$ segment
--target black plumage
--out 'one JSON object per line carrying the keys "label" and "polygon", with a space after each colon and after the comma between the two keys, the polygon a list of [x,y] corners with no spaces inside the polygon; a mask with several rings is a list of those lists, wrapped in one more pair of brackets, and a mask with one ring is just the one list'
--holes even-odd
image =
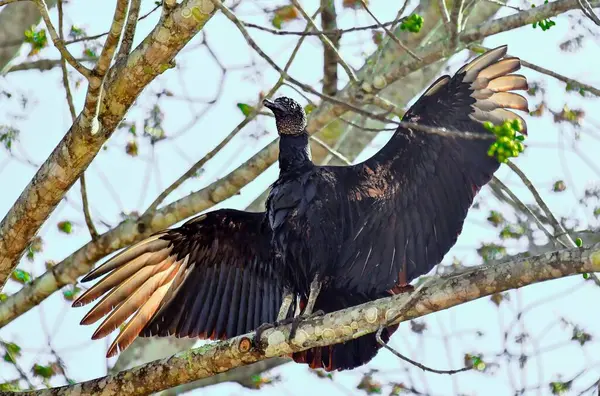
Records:
{"label": "black plumage", "polygon": [[[330,312],[400,292],[413,279],[430,271],[455,243],[474,197],[499,167],[497,160],[486,155],[491,140],[446,137],[401,127],[378,153],[360,164],[340,167],[314,165],[311,161],[305,114],[300,105],[287,97],[264,103],[274,112],[280,139],[280,176],[272,186],[264,213],[251,213],[233,210],[219,210],[198,216],[180,227],[161,232],[130,248],[90,273],[84,281],[107,275],[73,304],[84,305],[106,294],[81,322],[88,325],[109,314],[93,336],[102,337],[121,325],[135,312],[108,351],[108,357],[127,347],[137,336],[170,335],[217,339],[227,338],[248,332],[262,324],[292,317],[294,301],[306,316],[317,310]],[[489,135],[482,123],[488,120],[494,123],[521,118],[507,109],[527,110],[526,98],[508,91],[528,89],[524,76],[513,74],[521,65],[517,58],[501,58],[507,53],[504,45],[486,53],[461,68],[454,77],[444,76],[433,83],[403,117],[404,121]],[[379,348],[373,334],[346,343],[293,354],[294,360],[330,370],[355,368],[369,361]],[[383,335],[386,341],[396,328],[391,326]]]}

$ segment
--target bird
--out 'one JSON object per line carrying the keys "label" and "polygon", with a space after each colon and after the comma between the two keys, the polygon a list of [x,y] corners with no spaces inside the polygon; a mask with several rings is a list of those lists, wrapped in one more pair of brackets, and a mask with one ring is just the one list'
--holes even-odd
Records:
{"label": "bird", "polygon": [[[263,213],[221,209],[198,215],[180,226],[159,232],[121,252],[85,276],[83,282],[102,278],[74,301],[73,306],[82,306],[103,297],[82,319],[81,324],[89,325],[106,316],[93,335],[93,340],[105,337],[120,327],[120,332],[107,351],[107,357],[113,356],[131,344],[136,337],[171,335],[204,339],[226,339],[289,320],[295,324],[316,314],[328,313],[409,290],[411,281],[432,270],[456,242],[475,196],[500,166],[497,159],[487,153],[494,136],[483,125],[487,122],[498,124],[517,119],[526,135],[526,121],[512,110],[528,111],[527,98],[510,91],[528,90],[527,78],[516,73],[521,65],[518,57],[507,56],[506,45],[488,51],[461,67],[452,77],[445,75],[434,81],[402,117],[402,121],[430,127],[442,127],[451,132],[465,131],[490,137],[486,139],[471,139],[457,132],[452,136],[443,136],[400,125],[383,148],[363,162],[345,166],[324,166],[314,164],[311,158],[306,114],[301,105],[291,98],[264,99],[263,104],[273,112],[279,137],[279,178],[272,184]],[[305,350],[291,354],[294,361],[330,371],[352,369],[368,363],[381,347],[372,333],[344,343]],[[386,343],[398,326],[390,326],[381,333]]]}

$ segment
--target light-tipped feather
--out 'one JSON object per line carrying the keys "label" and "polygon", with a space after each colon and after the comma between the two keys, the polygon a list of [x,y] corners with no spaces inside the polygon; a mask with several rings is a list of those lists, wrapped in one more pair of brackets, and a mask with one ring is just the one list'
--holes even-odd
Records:
{"label": "light-tipped feather", "polygon": [[164,233],[153,235],[126,249],[89,273],[82,279],[82,282],[86,282],[95,279],[124,264],[147,252],[155,252],[167,247],[169,245],[169,241],[159,239]]}
{"label": "light-tipped feather", "polygon": [[115,329],[123,324],[132,314],[145,305],[148,300],[155,292],[159,288],[174,277],[177,267],[170,267],[164,271],[156,274],[151,277],[126,300],[108,315],[106,319],[99,326],[92,336],[92,339],[99,339],[109,334]]}
{"label": "light-tipped feather", "polygon": [[142,268],[136,273],[113,289],[96,304],[84,317],[81,322],[82,325],[88,325],[95,322],[123,301],[127,299],[147,281],[155,275],[168,269],[174,263],[175,257],[169,257],[160,263]]}
{"label": "light-tipped feather", "polygon": [[458,70],[457,73],[458,74],[466,72],[465,76],[463,79],[464,82],[473,82],[476,78],[480,77],[479,75],[481,71],[501,58],[507,53],[507,46],[503,45],[487,52],[465,65]]}
{"label": "light-tipped feather", "polygon": [[132,343],[154,314],[158,308],[163,298],[167,292],[172,282],[172,278],[169,282],[158,288],[127,324],[123,330],[112,343],[107,352],[107,358],[115,355],[126,348]]}
{"label": "light-tipped feather", "polygon": [[76,307],[90,303],[115,286],[119,284],[144,267],[157,264],[166,259],[169,254],[171,249],[169,248],[154,252],[146,252],[123,265],[107,276],[85,292],[78,299],[74,301],[72,305]]}

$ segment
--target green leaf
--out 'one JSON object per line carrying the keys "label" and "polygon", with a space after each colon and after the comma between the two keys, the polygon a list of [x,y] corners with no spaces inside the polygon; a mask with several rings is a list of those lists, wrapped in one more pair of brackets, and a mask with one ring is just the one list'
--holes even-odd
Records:
{"label": "green leaf", "polygon": [[81,289],[75,285],[68,285],[63,291],[63,295],[66,301],[73,301],[77,296]]}
{"label": "green leaf", "polygon": [[553,186],[553,191],[556,192],[562,192],[566,190],[566,185],[564,181],[563,180],[559,180],[555,182]]}
{"label": "green leaf", "polygon": [[496,227],[500,226],[501,225],[505,222],[505,220],[503,216],[500,212],[492,210],[490,213],[489,218],[488,216],[487,221],[494,225]]}
{"label": "green leaf", "polygon": [[465,363],[466,366],[470,366],[479,371],[484,371],[487,367],[486,363],[482,360],[482,356],[478,355],[466,354],[464,359]]}
{"label": "green leaf", "polygon": [[490,261],[497,260],[501,259],[506,253],[506,249],[504,246],[493,243],[483,243],[480,248],[477,249],[478,254],[481,256],[486,263]]}
{"label": "green leaf", "polygon": [[51,378],[52,376],[56,374],[54,367],[50,366],[52,365],[45,366],[35,363],[32,369],[32,371],[36,377],[37,376],[47,379]]}
{"label": "green leaf", "polygon": [[42,49],[47,46],[48,42],[45,29],[35,30],[35,26],[33,26],[24,32],[25,38],[25,42],[31,44],[32,48],[28,56],[32,56],[38,53]]}
{"label": "green leaf", "polygon": [[314,104],[310,103],[309,102],[304,108],[306,115],[308,115],[317,107]]}
{"label": "green leaf", "polygon": [[74,25],[72,25],[68,34],[70,38],[75,39],[77,39],[86,36],[85,30]]}
{"label": "green leaf", "polygon": [[62,221],[57,224],[57,228],[62,232],[66,234],[71,234],[72,232],[72,223],[69,221]]}
{"label": "green leaf", "polygon": [[248,117],[255,109],[254,107],[244,103],[237,103],[237,107],[240,109],[244,116]]}
{"label": "green leaf", "polygon": [[550,389],[553,395],[561,395],[565,394],[570,390],[571,386],[571,382],[562,382],[556,381],[558,382],[553,382],[549,383]]}
{"label": "green leaf", "polygon": [[8,151],[10,151],[14,142],[18,140],[19,130],[9,126],[4,125],[0,125],[0,141]]}
{"label": "green leaf", "polygon": [[0,293],[0,302],[3,302],[7,300],[8,298],[7,294],[3,293]]}
{"label": "green leaf", "polygon": [[582,239],[580,238],[576,238],[575,241],[576,246],[578,247],[582,247],[583,243]]}
{"label": "green leaf", "polygon": [[14,364],[16,363],[16,358],[20,356],[21,354],[21,347],[14,343],[10,342],[8,343],[4,343],[2,344],[5,349],[5,354],[3,358],[6,362]]}
{"label": "green leaf", "polygon": [[412,14],[403,21],[400,26],[401,30],[407,30],[410,32],[415,33],[419,33],[421,29],[423,26],[424,21],[423,17],[418,14]]}
{"label": "green leaf", "polygon": [[22,284],[26,284],[31,282],[32,278],[30,273],[21,269],[16,269],[12,272],[11,277],[12,279]]}
{"label": "green leaf", "polygon": [[522,143],[526,137],[520,133],[524,130],[524,129],[520,119],[516,119],[512,120],[508,120],[498,126],[488,121],[483,124],[484,128],[496,135],[496,140],[490,147],[487,154],[491,157],[496,157],[500,163],[506,163],[510,157],[516,157],[523,152],[525,147]]}
{"label": "green leaf", "polygon": [[592,336],[588,333],[579,328],[579,327],[575,326],[573,329],[573,332],[571,340],[576,341],[582,346],[586,343],[592,340]]}
{"label": "green leaf", "polygon": [[17,392],[21,390],[18,379],[14,381],[5,383],[0,383],[0,391],[7,392]]}

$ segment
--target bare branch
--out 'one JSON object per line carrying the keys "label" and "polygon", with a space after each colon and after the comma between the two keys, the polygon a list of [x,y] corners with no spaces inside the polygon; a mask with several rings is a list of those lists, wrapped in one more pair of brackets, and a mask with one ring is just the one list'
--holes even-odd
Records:
{"label": "bare branch", "polygon": [[[336,54],[328,47],[324,45],[323,48],[323,93],[330,96],[336,95],[338,87],[338,75],[337,66],[338,62]],[[337,15],[334,1],[326,0],[321,0],[321,18],[323,31],[328,30],[333,30],[337,29]],[[341,33],[337,35],[331,35],[330,38],[332,44],[338,51],[341,37]]]}
{"label": "bare branch", "polygon": [[117,0],[114,15],[109,34],[105,42],[97,63],[88,79],[89,83],[85,102],[82,114],[82,118],[78,121],[83,129],[91,128],[89,132],[93,135],[99,131],[100,127],[97,119],[104,80],[113,58],[118,43],[120,38],[127,10],[128,0]]}
{"label": "bare branch", "polygon": [[[353,69],[344,61],[335,45],[331,42],[327,36],[319,33],[319,37],[323,44],[325,46],[336,56],[339,63],[344,69],[349,78],[352,83],[357,83],[357,78]],[[319,30],[312,18],[309,16],[299,3],[298,0],[292,0],[292,3],[300,12],[314,31],[319,32]]]}
{"label": "bare branch", "polygon": [[41,225],[54,209],[66,192],[80,176],[104,143],[111,135],[139,94],[151,81],[166,70],[174,57],[214,14],[214,8],[208,0],[203,1],[200,13],[190,14],[187,0],[181,3],[159,23],[133,52],[129,61],[118,68],[111,76],[105,90],[97,119],[100,132],[93,136],[82,122],[82,113],[61,141],[8,212],[0,224],[0,284],[3,285],[29,243]]}
{"label": "bare branch", "polygon": [[[24,62],[19,64],[13,65],[8,66],[4,71],[5,75],[12,72],[22,71],[33,70],[45,71],[53,69],[61,64],[61,59],[41,59],[36,61]],[[89,58],[77,58],[76,60],[81,63],[84,62],[95,62],[98,58]]]}
{"label": "bare branch", "polygon": [[558,238],[562,238],[572,247],[576,247],[576,244],[564,228],[556,218],[530,180],[518,166],[511,161],[508,161],[507,164],[512,171],[516,173],[533,195],[535,200],[546,215],[555,230],[554,235]]}
{"label": "bare branch", "polygon": [[64,43],[60,38],[50,19],[47,6],[45,0],[33,0],[38,8],[39,11],[51,37],[54,45],[59,51],[66,61],[76,70],[85,77],[89,79],[91,75],[91,70],[87,68],[77,61],[73,55],[69,52]]}
{"label": "bare branch", "polygon": [[[85,173],[82,173],[80,180],[83,211],[85,220],[92,239],[96,239],[98,237],[98,233],[93,223],[89,209],[89,205],[87,195],[85,179]],[[66,94],[67,101],[73,123],[75,122],[77,117],[73,101],[73,97],[71,92],[65,58],[61,55],[61,66],[63,82]],[[60,40],[64,42],[64,36],[63,23],[64,19],[63,8],[63,4],[62,0],[58,0],[57,4],[59,23],[59,29],[58,31]]]}
{"label": "bare branch", "polygon": [[375,20],[379,27],[380,27],[386,32],[387,36],[391,39],[401,48],[405,51],[413,58],[419,61],[423,60],[406,46],[398,37],[379,21],[377,17],[372,13],[367,4],[365,0],[360,0],[363,7],[371,17]]}
{"label": "bare branch", "polygon": [[[64,285],[75,282],[77,277],[89,271],[95,262],[110,253],[142,239],[150,233],[158,231],[210,207],[234,194],[277,160],[278,150],[276,140],[256,154],[243,165],[218,182],[196,193],[190,195],[158,211],[152,218],[150,223],[143,222],[139,229],[136,223],[125,222],[101,236],[99,240],[86,245],[59,264],[53,271],[46,273],[0,304],[0,328],[31,308]],[[387,73],[364,76],[367,83],[372,85],[372,80],[382,78],[386,86],[416,69],[439,60],[450,55],[441,42],[435,42],[427,47],[422,65],[412,60],[405,62],[395,62],[385,68]],[[111,93],[117,92],[126,85],[129,89],[122,89],[128,96],[117,101],[126,109],[141,90],[155,75],[142,75],[140,80],[131,75],[132,70],[143,70],[142,64],[135,68],[121,70],[111,85]],[[510,16],[481,24],[460,35],[471,40],[479,40],[496,32],[521,26],[529,20]],[[324,102],[310,114],[307,130],[312,135],[347,112],[347,108],[338,104]],[[0,280],[11,272],[5,272],[6,249],[3,244],[10,227],[8,223],[23,219],[20,227],[30,222],[24,206],[16,205],[9,213],[0,227]],[[549,17],[578,7],[577,0],[559,0],[536,8],[535,11]],[[34,233],[12,233],[9,246],[25,246]],[[123,115],[108,112],[104,119],[111,132]],[[83,153],[90,154],[88,162],[101,146],[102,141],[84,145]],[[141,63],[155,71],[157,67],[169,61],[153,58],[154,63],[147,63],[144,57],[140,57]],[[60,160],[68,165],[61,169],[79,169],[84,166],[68,157]],[[194,24],[181,30],[174,30],[179,35],[176,41],[190,33],[188,29],[201,29]],[[345,89],[336,96],[349,100],[354,96],[352,89]],[[148,37],[135,51],[143,52],[154,41]],[[58,181],[54,184],[44,184],[45,190],[56,194],[56,185],[63,185]],[[54,163],[65,146],[63,142],[48,163]],[[18,252],[9,251],[10,262],[23,251],[18,247]],[[162,56],[166,55],[161,46],[154,49]],[[18,202],[27,202],[28,198],[25,192]],[[33,184],[29,187],[37,195],[38,187]],[[177,21],[190,22],[181,16]],[[127,71],[131,80],[125,79]],[[126,84],[131,82],[135,82],[134,86]],[[26,239],[18,239],[24,234]],[[67,143],[73,149],[73,143]],[[600,4],[598,0],[592,4]],[[37,230],[38,224],[32,230]],[[528,17],[534,18],[537,14]]]}
{"label": "bare branch", "polygon": [[[248,334],[199,348],[113,375],[88,381],[75,385],[24,393],[24,395],[93,395],[112,389],[118,389],[121,396],[144,395],[224,372],[228,370],[272,357],[348,341],[376,331],[383,325],[389,325],[389,319],[395,317],[403,306],[408,306],[404,314],[394,320],[394,324],[442,310],[489,295],[548,280],[562,278],[570,275],[600,271],[600,245],[548,253],[534,257],[523,257],[512,261],[478,266],[447,276],[438,278],[422,288],[415,302],[406,293],[378,300],[304,321],[299,325],[294,339],[288,341],[291,324],[266,330],[257,342],[261,347],[260,351],[254,348],[254,333]],[[316,328],[324,329],[317,333]]]}
{"label": "bare branch", "polygon": [[123,58],[127,58],[130,52],[132,47],[140,11],[141,0],[131,0],[127,17],[127,21],[125,27],[119,50],[116,59],[117,61]]}
{"label": "bare branch", "polygon": [[92,240],[96,240],[99,236],[92,219],[90,211],[86,185],[85,172],[83,172],[79,180],[80,182],[80,186],[82,202],[82,206],[84,215],[84,218]]}
{"label": "bare branch", "polygon": [[518,209],[535,222],[538,226],[546,235],[550,241],[557,243],[561,245],[566,248],[570,246],[563,242],[549,231],[531,209],[524,204],[503,182],[494,176],[493,175],[489,186],[493,189],[497,186],[505,193],[509,196],[518,208]]}

